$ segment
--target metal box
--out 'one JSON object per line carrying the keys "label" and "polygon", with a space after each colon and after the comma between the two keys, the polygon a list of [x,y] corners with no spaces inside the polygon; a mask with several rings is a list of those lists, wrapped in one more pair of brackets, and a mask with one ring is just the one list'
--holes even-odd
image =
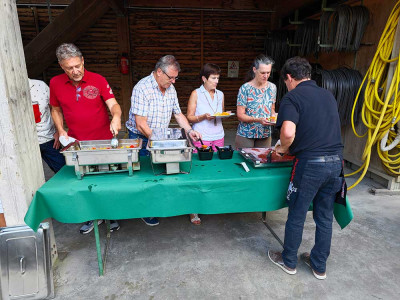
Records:
{"label": "metal box", "polygon": [[19,299],[49,299],[54,298],[54,293],[53,276],[50,256],[51,252],[49,230],[49,223],[42,223],[36,233],[32,229],[27,226],[20,226],[0,228],[0,284],[1,290],[0,295],[0,299],[4,300]]}
{"label": "metal box", "polygon": [[152,135],[147,145],[146,149],[150,152],[152,165],[154,174],[155,174],[153,164],[165,164],[166,171],[156,175],[165,174],[188,173],[181,171],[179,163],[184,162],[191,162],[193,148],[191,147],[189,142],[183,129],[179,128],[161,128],[153,130]]}
{"label": "metal box", "polygon": [[140,168],[138,154],[142,146],[142,139],[119,139],[119,144],[118,148],[112,149],[110,144],[111,140],[101,140],[83,141],[69,145],[60,152],[65,156],[66,165],[73,166],[75,167],[75,172],[78,179],[82,179],[85,174],[97,174],[123,172],[129,172],[129,176],[133,175],[133,170],[139,170]]}

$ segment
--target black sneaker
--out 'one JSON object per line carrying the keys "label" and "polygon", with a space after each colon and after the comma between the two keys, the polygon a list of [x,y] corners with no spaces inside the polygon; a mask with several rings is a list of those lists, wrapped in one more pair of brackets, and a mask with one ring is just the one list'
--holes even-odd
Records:
{"label": "black sneaker", "polygon": [[154,217],[148,217],[146,218],[142,218],[143,221],[149,226],[154,226],[159,225],[159,223],[158,218]]}
{"label": "black sneaker", "polygon": [[303,262],[311,269],[313,274],[317,279],[322,280],[326,279],[327,278],[326,273],[321,273],[314,270],[311,265],[310,254],[307,252],[303,253],[302,253],[300,257]]}
{"label": "black sneaker", "polygon": [[120,225],[119,224],[116,220],[110,220],[110,232],[117,231],[120,229]]}
{"label": "black sneaker", "polygon": [[[94,224],[93,221],[89,221],[85,223],[80,229],[80,233],[83,234],[87,234],[91,232],[94,228]],[[103,224],[103,220],[98,220],[98,224],[99,226],[102,222]]]}

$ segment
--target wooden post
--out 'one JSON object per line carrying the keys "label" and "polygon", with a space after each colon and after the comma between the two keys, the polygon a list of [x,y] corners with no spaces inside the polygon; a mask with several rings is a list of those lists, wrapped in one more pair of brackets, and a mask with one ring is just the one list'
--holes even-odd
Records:
{"label": "wooden post", "polygon": [[200,45],[201,49],[200,58],[200,69],[203,67],[204,63],[204,13],[202,10],[200,13],[200,28],[201,32],[200,36],[201,38]]}
{"label": "wooden post", "polygon": [[129,33],[129,27],[128,16],[117,16],[117,22],[118,44],[118,51],[120,58],[123,54],[128,56],[129,64],[129,74],[121,74],[121,93],[122,101],[121,105],[123,114],[123,124],[128,120],[129,116],[129,112],[131,105],[131,97],[133,85],[132,78],[132,72],[130,52]]}
{"label": "wooden post", "polygon": [[0,197],[3,205],[6,222],[8,226],[23,225],[26,212],[35,192],[44,182],[44,176],[38,141],[32,108],[26,67],[20,29],[15,0],[3,0],[0,9],[0,18],[2,22],[0,30]]}

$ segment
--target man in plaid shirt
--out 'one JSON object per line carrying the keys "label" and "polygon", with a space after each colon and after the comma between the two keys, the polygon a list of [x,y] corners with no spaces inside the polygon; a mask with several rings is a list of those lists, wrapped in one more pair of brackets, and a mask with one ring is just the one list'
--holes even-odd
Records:
{"label": "man in plaid shirt", "polygon": [[[172,114],[173,114],[179,126],[185,130],[190,137],[196,141],[201,138],[201,134],[192,129],[187,119],[180,109],[177,94],[173,84],[178,78],[178,74],[181,70],[178,62],[173,55],[167,55],[160,58],[155,67],[154,71],[149,75],[138,82],[133,89],[131,100],[131,106],[129,114],[129,119],[126,123],[129,133],[129,138],[139,138],[143,139],[143,146],[139,154],[142,155],[150,155],[146,149],[147,143],[152,133],[152,130],[156,128],[168,128]],[[143,218],[146,224],[152,226],[158,225],[158,218]]]}

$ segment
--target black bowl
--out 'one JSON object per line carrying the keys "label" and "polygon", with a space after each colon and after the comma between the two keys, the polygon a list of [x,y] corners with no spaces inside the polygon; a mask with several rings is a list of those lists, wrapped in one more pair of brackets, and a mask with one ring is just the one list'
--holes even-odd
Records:
{"label": "black bowl", "polygon": [[214,152],[213,153],[212,147],[202,148],[200,148],[196,147],[196,148],[198,151],[198,155],[200,160],[211,160],[213,156]]}
{"label": "black bowl", "polygon": [[229,146],[220,147],[216,146],[216,147],[218,151],[218,155],[220,159],[232,159],[233,153],[234,151],[231,145],[227,145]]}

